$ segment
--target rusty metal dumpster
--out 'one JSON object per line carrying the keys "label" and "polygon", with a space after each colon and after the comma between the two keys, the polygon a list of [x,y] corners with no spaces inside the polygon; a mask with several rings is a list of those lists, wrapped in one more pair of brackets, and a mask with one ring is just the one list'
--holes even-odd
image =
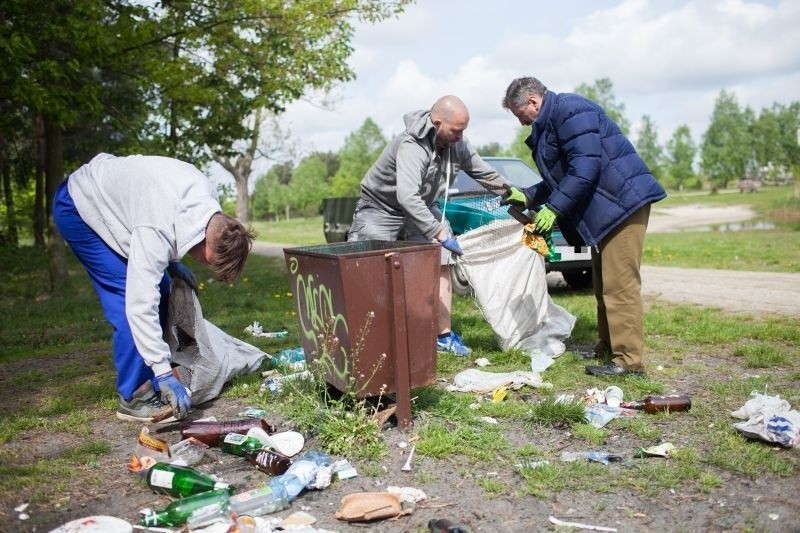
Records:
{"label": "rusty metal dumpster", "polygon": [[[395,393],[398,424],[405,427],[411,424],[410,391],[413,387],[434,384],[436,371],[436,347],[440,245],[407,242],[360,241],[290,248],[285,248],[284,253],[298,321],[301,344],[310,363],[329,356],[334,366],[325,373],[326,381],[340,391],[355,390],[362,397]],[[355,389],[348,387],[348,380],[353,378]]]}

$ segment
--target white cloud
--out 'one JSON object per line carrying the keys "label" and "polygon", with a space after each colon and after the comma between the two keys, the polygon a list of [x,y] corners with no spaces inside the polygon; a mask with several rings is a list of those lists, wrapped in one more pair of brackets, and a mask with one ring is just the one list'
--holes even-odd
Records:
{"label": "white cloud", "polygon": [[354,39],[355,52],[350,61],[358,79],[341,87],[335,111],[322,111],[302,102],[292,104],[284,118],[300,140],[325,150],[339,150],[347,134],[359,127],[368,116],[374,119],[388,137],[401,129],[403,113],[430,106],[437,97],[450,93],[460,96],[470,108],[471,120],[466,135],[474,144],[509,143],[519,125],[499,104],[510,79],[524,75],[536,75],[555,92],[571,92],[577,85],[605,77],[612,79],[616,99],[626,105],[626,114],[636,128],[642,115],[650,115],[658,127],[662,144],[680,124],[688,124],[697,140],[706,128],[719,90],[734,91],[740,103],[759,111],[775,102],[787,104],[800,98],[800,2],[793,0],[780,1],[710,0],[564,0],[535,6],[527,0],[495,0],[489,10],[484,4],[449,0],[417,2],[396,20],[359,28]]}

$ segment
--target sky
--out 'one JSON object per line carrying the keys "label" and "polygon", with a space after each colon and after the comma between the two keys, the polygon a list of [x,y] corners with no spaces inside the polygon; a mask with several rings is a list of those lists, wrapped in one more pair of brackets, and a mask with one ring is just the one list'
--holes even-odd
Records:
{"label": "sky", "polygon": [[[279,123],[304,151],[339,151],[347,135],[359,128],[368,117],[374,119],[387,138],[403,130],[402,116],[411,110],[428,109],[440,95],[455,94],[467,104],[471,119],[465,135],[475,147],[495,142],[507,147],[520,126],[500,102],[510,81],[521,76],[535,76],[554,92],[572,92],[578,85],[609,77],[617,102],[623,102],[635,142],[643,115],[651,116],[663,145],[680,125],[688,125],[696,142],[708,126],[716,98],[722,89],[734,93],[739,103],[758,112],[763,108],[800,100],[800,1],[752,0],[561,0],[554,2],[527,0],[418,0],[397,17],[374,25],[359,24],[353,39],[354,51],[349,61],[357,79],[341,85],[330,95],[311,95],[288,106]],[[320,104],[328,99],[329,110]]]}

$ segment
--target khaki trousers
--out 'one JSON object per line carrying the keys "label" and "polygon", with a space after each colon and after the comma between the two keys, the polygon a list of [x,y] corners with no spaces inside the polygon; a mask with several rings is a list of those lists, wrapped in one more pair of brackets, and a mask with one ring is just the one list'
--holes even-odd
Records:
{"label": "khaki trousers", "polygon": [[644,371],[644,326],[640,271],[645,235],[650,213],[650,203],[635,212],[602,241],[598,248],[592,248],[592,261],[594,292],[597,303],[597,316],[599,340],[595,348],[597,354],[612,354],[613,362],[627,370]]}

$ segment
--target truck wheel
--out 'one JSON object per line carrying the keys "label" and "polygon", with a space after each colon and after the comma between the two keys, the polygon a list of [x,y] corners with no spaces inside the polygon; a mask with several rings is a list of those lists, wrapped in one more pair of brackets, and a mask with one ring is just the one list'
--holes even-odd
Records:
{"label": "truck wheel", "polygon": [[463,272],[459,263],[457,263],[451,266],[451,282],[452,292],[460,296],[468,296],[472,294],[472,288]]}
{"label": "truck wheel", "polygon": [[592,269],[584,269],[580,270],[561,271],[564,279],[568,285],[575,289],[584,289],[591,288],[593,284],[592,277]]}

